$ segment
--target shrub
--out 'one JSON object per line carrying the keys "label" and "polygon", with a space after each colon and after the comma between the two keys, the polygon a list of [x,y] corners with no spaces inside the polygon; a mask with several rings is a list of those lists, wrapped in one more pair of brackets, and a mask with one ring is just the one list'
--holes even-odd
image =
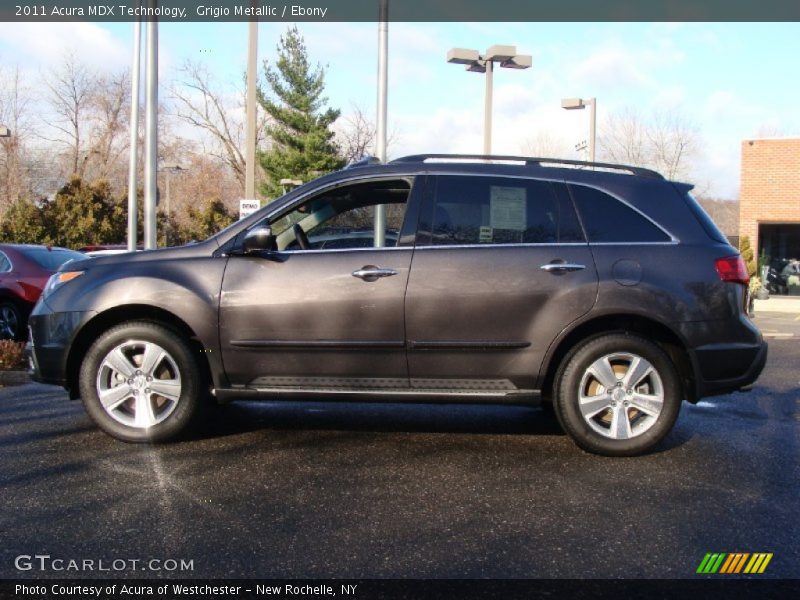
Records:
{"label": "shrub", "polygon": [[24,368],[26,363],[24,349],[25,343],[8,340],[0,340],[0,370],[8,370]]}
{"label": "shrub", "polygon": [[748,275],[751,277],[756,274],[756,264],[754,258],[754,252],[751,246],[749,236],[743,236],[740,240],[740,253],[746,265]]}

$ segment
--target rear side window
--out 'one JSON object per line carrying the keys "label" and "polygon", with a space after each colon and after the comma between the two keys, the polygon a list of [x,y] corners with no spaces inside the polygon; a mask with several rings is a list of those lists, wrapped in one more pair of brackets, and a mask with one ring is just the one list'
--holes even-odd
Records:
{"label": "rear side window", "polygon": [[611,195],[591,187],[576,185],[569,185],[584,226],[589,242],[600,243],[630,243],[667,242],[671,239],[666,233],[643,216]]}
{"label": "rear side window", "polygon": [[551,243],[584,241],[582,232],[564,185],[545,181],[499,177],[465,176],[440,176],[435,179],[433,209],[421,220],[420,232],[428,232],[431,245],[474,245]]}
{"label": "rear side window", "polygon": [[69,250],[61,249],[33,248],[29,248],[23,251],[26,256],[34,261],[41,267],[46,270],[53,271],[57,270],[61,265],[69,261],[82,260],[86,259],[86,256],[80,253]]}
{"label": "rear side window", "polygon": [[723,243],[729,243],[728,239],[720,230],[708,214],[688,190],[684,195],[686,202],[691,210],[711,239]]}
{"label": "rear side window", "polygon": [[0,252],[0,273],[7,272],[11,270],[11,264],[9,260],[4,253]]}

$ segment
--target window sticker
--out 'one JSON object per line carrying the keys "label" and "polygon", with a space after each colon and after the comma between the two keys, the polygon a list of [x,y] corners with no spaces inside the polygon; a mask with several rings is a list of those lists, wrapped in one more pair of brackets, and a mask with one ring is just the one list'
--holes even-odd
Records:
{"label": "window sticker", "polygon": [[500,229],[522,231],[527,230],[526,215],[526,189],[521,187],[490,186],[490,224],[492,229]]}
{"label": "window sticker", "polygon": [[479,243],[491,243],[493,240],[493,231],[491,227],[481,226],[479,230]]}

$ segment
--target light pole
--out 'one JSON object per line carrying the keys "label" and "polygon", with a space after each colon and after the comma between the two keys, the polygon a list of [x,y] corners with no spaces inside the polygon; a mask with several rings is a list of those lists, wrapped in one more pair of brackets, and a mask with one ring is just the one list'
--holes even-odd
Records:
{"label": "light pole", "polygon": [[[157,138],[158,124],[157,120],[158,114],[158,25],[157,21],[148,21],[146,28],[146,37],[145,62],[146,70],[145,93],[145,129],[144,152],[144,200],[143,204],[144,246],[145,250],[155,249],[157,245],[156,203],[157,199],[157,157],[158,147]],[[152,7],[157,5],[154,0],[149,0]]]}
{"label": "light pole", "polygon": [[166,165],[163,165],[159,171],[166,173],[165,182],[165,190],[166,194],[165,205],[165,211],[168,217],[170,213],[170,193],[171,175],[187,171],[187,169],[179,164],[170,164]]}
{"label": "light pole", "polygon": [[158,171],[166,173],[165,180],[165,206],[164,211],[167,218],[165,225],[164,238],[164,245],[169,246],[172,230],[172,223],[170,219],[171,209],[171,175],[186,172],[188,169],[176,163],[164,165]]}
{"label": "light pole", "polygon": [[[385,163],[387,158],[387,121],[388,99],[388,24],[389,18],[388,0],[379,0],[378,31],[378,88],[377,92],[376,155],[381,163]],[[374,209],[374,247],[385,247],[386,214],[384,204],[377,204]]]}
{"label": "light pole", "polygon": [[254,18],[249,22],[248,39],[247,87],[246,96],[246,140],[245,163],[245,181],[244,198],[250,200],[256,199],[255,186],[256,125],[256,115],[257,107],[256,98],[257,76],[257,52],[258,20]]}
{"label": "light pole", "polygon": [[133,31],[133,51],[131,77],[131,98],[129,140],[128,204],[128,217],[127,248],[129,252],[136,251],[138,242],[137,196],[138,142],[139,120],[141,46],[141,21],[135,20]]}
{"label": "light pole", "polygon": [[588,106],[590,107],[589,142],[589,148],[590,162],[595,162],[596,134],[596,98],[583,99],[579,98],[571,98],[567,99],[562,99],[561,104],[562,108],[569,110],[581,110]]}
{"label": "light pole", "polygon": [[531,68],[533,58],[529,55],[518,55],[515,46],[505,45],[492,45],[482,56],[477,50],[458,48],[451,48],[447,54],[447,62],[455,64],[465,64],[467,71],[485,73],[484,133],[484,144],[483,155],[491,155],[492,127],[492,107],[493,65],[497,61],[502,68],[523,69]]}

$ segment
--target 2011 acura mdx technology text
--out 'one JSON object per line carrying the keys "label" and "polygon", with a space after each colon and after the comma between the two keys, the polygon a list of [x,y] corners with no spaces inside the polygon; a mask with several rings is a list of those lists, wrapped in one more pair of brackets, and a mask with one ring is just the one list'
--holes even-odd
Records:
{"label": "2011 acura mdx technology text", "polygon": [[[187,432],[208,405],[240,398],[308,398],[443,402],[551,403],[563,428],[585,450],[608,455],[635,455],[662,441],[675,422],[682,402],[732,392],[754,383],[766,362],[767,346],[746,313],[748,275],[742,259],[689,193],[692,186],[668,181],[655,172],[633,167],[530,158],[421,155],[381,164],[366,161],[307,183],[205,241],[194,245],[70,262],[51,278],[31,315],[29,352],[35,380],[63,385],[105,432],[125,441],[164,441]],[[374,233],[374,210],[384,207],[386,230]]]}

